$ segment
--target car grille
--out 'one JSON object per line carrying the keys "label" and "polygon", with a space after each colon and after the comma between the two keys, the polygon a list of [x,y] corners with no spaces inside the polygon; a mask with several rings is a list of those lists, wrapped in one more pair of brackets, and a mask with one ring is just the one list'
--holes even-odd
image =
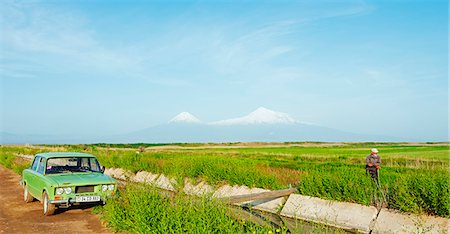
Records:
{"label": "car grille", "polygon": [[77,186],[75,189],[75,193],[81,193],[94,192],[94,186],[92,185],[88,185],[90,186]]}

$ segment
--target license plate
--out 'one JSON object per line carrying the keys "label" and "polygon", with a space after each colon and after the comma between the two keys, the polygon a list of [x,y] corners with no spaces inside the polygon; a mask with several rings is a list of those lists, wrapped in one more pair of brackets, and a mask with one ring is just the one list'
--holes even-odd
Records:
{"label": "license plate", "polygon": [[76,202],[95,202],[100,201],[100,196],[80,196],[76,197]]}

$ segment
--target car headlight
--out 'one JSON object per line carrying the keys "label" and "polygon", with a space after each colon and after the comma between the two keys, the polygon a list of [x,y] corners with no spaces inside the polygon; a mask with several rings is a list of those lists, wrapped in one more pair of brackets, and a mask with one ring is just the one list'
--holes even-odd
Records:
{"label": "car headlight", "polygon": [[59,195],[63,194],[64,193],[64,189],[62,188],[56,188],[56,194]]}
{"label": "car headlight", "polygon": [[110,190],[110,191],[114,190],[114,186],[115,185],[112,184],[108,185],[108,190]]}
{"label": "car headlight", "polygon": [[106,185],[102,185],[101,190],[102,188],[103,193],[104,192],[108,189],[108,186]]}
{"label": "car headlight", "polygon": [[66,194],[70,194],[72,191],[73,190],[69,187],[65,188],[64,187],[64,191]]}

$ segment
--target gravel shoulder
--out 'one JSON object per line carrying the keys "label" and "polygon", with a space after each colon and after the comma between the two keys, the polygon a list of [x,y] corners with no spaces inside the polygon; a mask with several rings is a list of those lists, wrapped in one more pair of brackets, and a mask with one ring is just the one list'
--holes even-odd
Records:
{"label": "gravel shoulder", "polygon": [[93,207],[75,207],[68,210],[59,210],[52,216],[47,217],[43,215],[43,211],[42,204],[37,200],[28,204],[23,201],[23,190],[19,183],[20,176],[0,165],[0,233],[44,233],[48,234],[55,233],[61,234],[80,233],[112,233],[100,223],[99,217],[91,213]]}

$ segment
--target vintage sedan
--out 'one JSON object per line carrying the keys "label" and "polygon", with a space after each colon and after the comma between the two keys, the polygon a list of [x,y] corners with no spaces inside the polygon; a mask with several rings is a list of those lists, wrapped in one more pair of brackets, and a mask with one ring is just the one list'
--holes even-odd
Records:
{"label": "vintage sedan", "polygon": [[90,154],[69,152],[54,152],[52,153],[42,153],[35,155],[33,162],[30,168],[24,170],[21,183],[24,189],[24,198],[25,202],[32,202],[35,198],[43,203],[44,215],[51,215],[55,213],[56,208],[67,208],[73,205],[77,205],[89,203],[104,203],[106,199],[114,194],[117,189],[117,182],[109,176],[104,174],[104,167],[101,167],[96,157]]}

